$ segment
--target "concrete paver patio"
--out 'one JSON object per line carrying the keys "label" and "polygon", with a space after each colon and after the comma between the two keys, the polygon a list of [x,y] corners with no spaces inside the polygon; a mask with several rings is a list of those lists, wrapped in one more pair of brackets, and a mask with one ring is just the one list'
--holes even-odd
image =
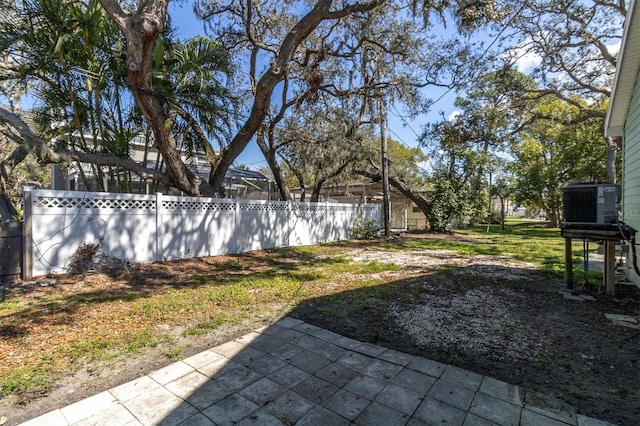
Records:
{"label": "concrete paver patio", "polygon": [[437,424],[462,425],[601,426],[609,423],[577,414],[574,408],[548,396],[524,390],[516,386],[452,366],[367,343],[359,342],[287,316],[276,323],[163,368],[150,374],[26,422],[22,426],[45,425],[221,425],[433,425]]}

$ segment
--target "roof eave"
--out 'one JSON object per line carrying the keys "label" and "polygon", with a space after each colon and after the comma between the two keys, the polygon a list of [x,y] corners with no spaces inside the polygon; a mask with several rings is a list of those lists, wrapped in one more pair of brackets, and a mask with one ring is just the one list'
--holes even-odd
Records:
{"label": "roof eave", "polygon": [[640,38],[640,32],[636,29],[640,24],[638,14],[634,13],[635,7],[635,0],[631,0],[629,6],[625,23],[620,51],[619,51],[617,68],[614,79],[610,102],[605,121],[604,134],[607,137],[614,137],[623,135],[625,121],[628,109],[631,101],[632,93],[628,88],[633,87],[640,64],[640,55],[625,54],[628,46],[635,46]]}
{"label": "roof eave", "polygon": [[616,137],[623,136],[624,130],[624,125],[613,126],[609,125],[608,127],[605,127],[605,137]]}

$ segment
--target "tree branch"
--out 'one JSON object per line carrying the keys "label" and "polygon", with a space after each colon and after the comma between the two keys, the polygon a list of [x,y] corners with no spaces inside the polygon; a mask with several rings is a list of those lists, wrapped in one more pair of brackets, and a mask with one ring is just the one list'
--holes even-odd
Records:
{"label": "tree branch", "polygon": [[368,11],[384,3],[384,0],[376,0],[371,2],[352,5],[335,12],[329,11],[334,0],[317,0],[313,8],[297,22],[285,36],[281,44],[277,55],[272,62],[269,68],[257,81],[254,100],[249,116],[229,145],[223,151],[219,162],[210,179],[210,183],[216,193],[223,193],[224,175],[235,159],[244,149],[261,126],[269,108],[272,93],[276,85],[283,80],[289,71],[289,67],[296,51],[301,43],[324,21],[328,19],[338,19],[352,13]]}
{"label": "tree branch", "polygon": [[126,30],[128,20],[128,16],[122,9],[119,1],[115,0],[99,0],[103,8],[112,21],[117,25],[120,30],[124,33]]}
{"label": "tree branch", "polygon": [[94,164],[98,166],[116,166],[132,172],[144,179],[151,179],[170,186],[174,186],[166,174],[155,170],[143,167],[132,159],[119,157],[68,150],[56,152],[51,149],[43,139],[36,135],[20,117],[0,107],[0,120],[13,128],[19,134],[23,141],[12,153],[9,157],[2,162],[4,168],[3,172],[10,176],[13,168],[23,160],[30,153],[34,154],[40,162],[46,164],[66,162],[70,160]]}

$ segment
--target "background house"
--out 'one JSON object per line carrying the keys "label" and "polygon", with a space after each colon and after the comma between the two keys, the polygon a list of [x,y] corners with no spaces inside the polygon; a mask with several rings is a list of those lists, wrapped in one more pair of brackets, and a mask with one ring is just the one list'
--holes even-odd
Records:
{"label": "background house", "polygon": [[[383,204],[383,193],[382,182],[362,182],[349,184],[325,186],[321,191],[319,201],[324,202],[379,204]],[[410,200],[397,190],[391,188],[390,193],[390,205],[391,211],[390,224],[391,230],[400,231],[418,229],[425,229],[427,225],[427,219],[423,212]],[[302,192],[299,188],[290,190],[295,201],[299,200]],[[309,190],[305,196],[309,197]]]}
{"label": "background house", "polygon": [[[180,195],[181,191],[149,180],[143,180],[136,175],[127,171],[108,167],[97,168],[93,165],[81,163],[65,167],[58,164],[51,164],[51,189],[75,191],[87,191],[98,192],[102,189],[107,192],[124,192],[148,194],[158,192],[173,195]],[[257,171],[235,169],[231,168],[226,172],[225,189],[228,198],[278,200],[278,192],[274,182],[263,174]],[[133,160],[146,167],[158,170],[165,170],[159,153],[155,147],[148,147],[147,143],[142,136],[133,139],[129,145],[129,155]],[[188,159],[182,158],[190,170],[204,179],[208,179],[210,167],[204,155],[196,155]]]}
{"label": "background house", "polygon": [[[632,0],[627,12],[621,47],[619,54],[613,89],[605,124],[605,137],[622,137],[623,144],[622,155],[622,204],[621,209],[624,222],[640,232],[640,84],[640,17],[636,1]],[[640,286],[640,277],[631,269],[630,279]]]}

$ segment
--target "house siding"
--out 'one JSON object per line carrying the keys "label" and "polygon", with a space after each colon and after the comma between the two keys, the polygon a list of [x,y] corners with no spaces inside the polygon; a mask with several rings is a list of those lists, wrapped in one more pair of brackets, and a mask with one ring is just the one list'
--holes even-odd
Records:
{"label": "house siding", "polygon": [[640,231],[640,87],[638,83],[638,77],[636,77],[633,94],[625,125],[623,144],[623,204],[622,209],[624,221],[635,229]]}
{"label": "house siding", "polygon": [[[622,202],[622,213],[624,222],[640,232],[640,90],[639,73],[636,76],[632,97],[627,114],[624,127],[623,142],[623,168],[622,189],[623,193]],[[638,285],[640,285],[640,278],[634,272],[630,262],[631,269],[629,278]],[[633,262],[632,257],[628,261]]]}

